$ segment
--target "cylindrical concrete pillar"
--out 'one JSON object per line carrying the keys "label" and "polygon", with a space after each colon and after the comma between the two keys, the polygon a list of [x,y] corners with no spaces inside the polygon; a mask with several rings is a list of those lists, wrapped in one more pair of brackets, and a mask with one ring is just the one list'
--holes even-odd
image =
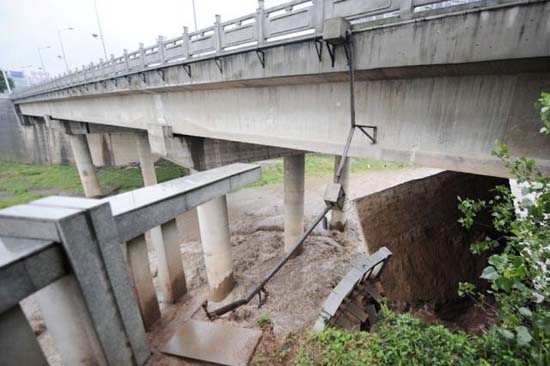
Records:
{"label": "cylindrical concrete pillar", "polygon": [[93,198],[101,195],[101,191],[93,162],[87,139],[85,134],[77,134],[75,135],[69,135],[72,150],[81,181],[86,197]]}
{"label": "cylindrical concrete pillar", "polygon": [[0,365],[25,365],[48,366],[49,364],[20,306],[18,305],[0,314]]}
{"label": "cylindrical concrete pillar", "polygon": [[[305,168],[305,153],[284,157],[284,208],[285,212],[284,223],[284,236],[285,252],[289,251],[304,231],[304,190]],[[301,253],[302,249],[300,247],[295,254],[297,255]]]}
{"label": "cylindrical concrete pillar", "polygon": [[210,291],[210,300],[217,302],[223,300],[232,290],[235,283],[233,275],[233,263],[231,249],[229,225],[226,196],[224,195],[197,207],[197,211],[202,245]]}
{"label": "cylindrical concrete pillar", "polygon": [[[346,215],[344,211],[337,208],[333,208],[331,212],[331,220],[330,227],[334,230],[343,231],[345,227],[346,219]],[[351,158],[347,158],[345,161],[340,182],[345,193],[347,198],[349,194],[350,183],[351,167]],[[334,176],[336,176],[338,168],[340,164],[341,156],[335,156],[334,165]]]}
{"label": "cylindrical concrete pillar", "polygon": [[65,365],[108,365],[104,355],[82,295],[75,277],[72,273],[42,289],[33,295],[39,306],[46,326]]}
{"label": "cylindrical concrete pillar", "polygon": [[[174,303],[186,293],[186,286],[177,232],[175,220],[165,224],[165,230],[161,230],[161,227],[155,227],[149,231],[150,243],[156,252],[158,257],[158,271],[159,283],[163,296],[163,301],[167,303]],[[157,179],[154,164],[154,157],[151,151],[148,136],[144,134],[136,134],[136,143],[144,184],[146,186],[157,184]]]}

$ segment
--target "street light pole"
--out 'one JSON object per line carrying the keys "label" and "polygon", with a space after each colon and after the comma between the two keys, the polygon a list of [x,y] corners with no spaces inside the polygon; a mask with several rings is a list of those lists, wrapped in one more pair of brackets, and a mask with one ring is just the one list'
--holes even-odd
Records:
{"label": "street light pole", "polygon": [[41,52],[41,50],[48,49],[52,48],[50,47],[52,46],[43,46],[45,47],[40,47],[38,48],[38,52],[42,69],[45,72],[47,72],[45,66]]}
{"label": "street light pole", "polygon": [[195,31],[197,31],[198,30],[197,25],[196,8],[195,4],[195,0],[192,0],[193,14],[194,19],[194,23]]}
{"label": "street light pole", "polygon": [[105,60],[108,60],[107,52],[102,30],[101,24],[99,16],[97,4],[97,0],[94,0],[94,5],[97,23],[99,31],[99,36],[100,36],[103,48]]}
{"label": "street light pole", "polygon": [[58,34],[58,38],[59,40],[63,58],[65,65],[65,67],[68,74],[70,70],[69,69],[68,63],[66,57],[65,51],[61,35],[62,30],[63,31],[70,30],[74,30],[74,28],[70,27],[66,28],[57,30]]}

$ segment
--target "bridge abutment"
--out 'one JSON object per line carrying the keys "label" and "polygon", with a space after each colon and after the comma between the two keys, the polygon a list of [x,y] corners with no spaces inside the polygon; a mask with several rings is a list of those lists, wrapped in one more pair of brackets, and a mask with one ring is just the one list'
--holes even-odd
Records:
{"label": "bridge abutment", "polygon": [[[284,221],[284,245],[285,253],[289,251],[297,240],[304,232],[304,191],[305,169],[305,154],[301,153],[296,155],[288,156],[284,158],[284,208],[285,212]],[[295,255],[299,255],[302,251],[302,247],[296,251]]]}

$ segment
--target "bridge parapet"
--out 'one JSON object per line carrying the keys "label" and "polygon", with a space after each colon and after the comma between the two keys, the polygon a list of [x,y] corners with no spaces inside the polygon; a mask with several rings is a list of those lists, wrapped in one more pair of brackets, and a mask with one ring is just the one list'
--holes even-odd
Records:
{"label": "bridge parapet", "polygon": [[39,85],[15,91],[12,95],[12,99],[18,99],[75,86],[112,79],[115,84],[118,78],[128,78],[135,73],[145,79],[144,71],[158,70],[160,77],[164,79],[163,67],[181,65],[190,77],[192,73],[191,64],[208,59],[215,59],[220,70],[223,74],[221,57],[244,52],[257,51],[260,62],[264,65],[262,49],[308,40],[316,40],[320,58],[322,47],[321,38],[325,20],[334,17],[344,17],[356,25],[361,24],[362,29],[369,25],[388,24],[448,12],[497,4],[512,3],[516,0],[378,0],[374,1],[354,0],[294,0],[279,6],[264,8],[264,0],[260,0],[257,12],[224,22],[217,16],[212,26],[190,33],[186,26],[182,35],[167,39],[159,37],[156,44],[148,46],[141,44],[138,50],[132,51],[124,50],[123,55],[116,57],[112,54],[109,60],[100,59],[98,63],[92,63],[59,76]]}
{"label": "bridge parapet", "polygon": [[234,164],[114,196],[101,200],[70,197],[49,197],[23,205],[14,206],[0,211],[0,332],[1,364],[12,365],[21,364],[48,365],[18,302],[33,294],[40,305],[49,332],[53,337],[64,364],[73,365],[87,364],[110,365],[143,365],[151,353],[145,332],[160,317],[159,302],[153,285],[144,233],[161,224],[166,246],[170,246],[168,269],[175,282],[185,281],[174,219],[177,215],[257,180],[260,176],[260,166],[246,164]]}

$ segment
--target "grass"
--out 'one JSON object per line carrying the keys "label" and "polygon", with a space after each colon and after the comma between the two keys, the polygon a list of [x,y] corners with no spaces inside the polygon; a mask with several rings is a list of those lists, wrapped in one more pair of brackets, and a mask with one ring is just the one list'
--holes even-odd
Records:
{"label": "grass", "polygon": [[[83,191],[76,167],[72,165],[35,165],[6,162],[0,162],[0,209],[12,205],[25,203],[42,197],[54,194],[82,195]],[[107,193],[114,191],[122,192],[142,187],[143,183],[139,167],[125,167],[121,168],[107,167],[98,170],[98,178],[103,192]],[[160,182],[176,178],[187,174],[187,169],[165,162],[160,162],[156,167],[157,177]]]}
{"label": "grass", "polygon": [[[330,155],[313,155],[307,154],[305,160],[305,172],[306,176],[329,176],[333,174],[334,170],[334,157]],[[276,159],[274,163],[262,167],[262,179],[249,185],[249,187],[258,187],[283,182],[284,169],[283,164],[283,159]],[[405,164],[367,159],[358,159],[352,158],[351,171],[354,173],[369,171],[378,171],[386,169],[398,169],[404,167]]]}
{"label": "grass", "polygon": [[[84,195],[76,167],[72,165],[35,165],[6,162],[0,162],[0,208],[28,202],[46,196],[54,194],[73,195]],[[98,169],[98,177],[101,186],[102,192],[107,193],[115,191],[122,192],[142,187],[143,183],[140,168],[132,166],[133,167],[108,167]],[[306,176],[330,176],[334,169],[334,157],[327,155],[306,155],[305,164]],[[262,179],[248,186],[256,187],[283,182],[283,159],[277,159],[273,164],[262,166]],[[396,169],[405,165],[365,159],[352,159],[351,172],[376,171],[386,169]],[[186,169],[161,160],[156,167],[157,179],[161,182],[179,177],[188,174]]]}

